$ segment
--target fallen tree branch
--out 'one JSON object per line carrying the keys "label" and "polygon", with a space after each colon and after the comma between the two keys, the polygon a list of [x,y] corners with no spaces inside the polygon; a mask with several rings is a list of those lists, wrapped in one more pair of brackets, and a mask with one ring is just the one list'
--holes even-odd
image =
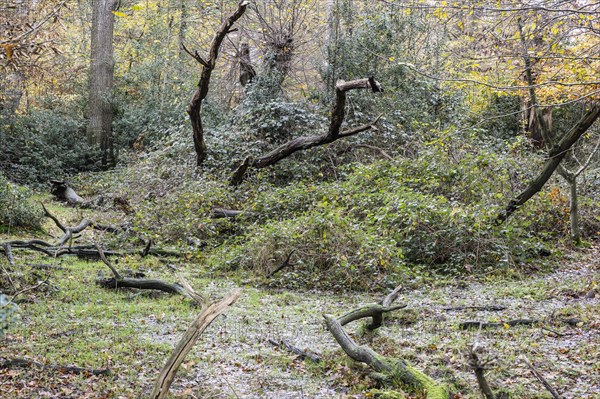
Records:
{"label": "fallen tree branch", "polygon": [[48,370],[52,370],[58,372],[76,374],[86,374],[98,376],[101,375],[110,375],[111,373],[110,369],[100,369],[84,368],[73,366],[47,365],[27,359],[18,358],[16,359],[5,359],[0,362],[0,368],[25,367],[35,367]]}
{"label": "fallen tree branch", "polygon": [[2,248],[3,246],[4,253],[7,259],[10,266],[13,267],[15,266],[15,260],[12,251],[11,244],[9,243],[3,243]]}
{"label": "fallen tree branch", "polygon": [[486,399],[494,399],[495,397],[485,377],[485,365],[479,358],[476,352],[477,348],[475,344],[469,348],[468,357],[468,366],[474,371],[479,386],[482,393]]}
{"label": "fallen tree branch", "polygon": [[108,260],[105,255],[101,247],[97,243],[96,249],[102,262],[110,269],[114,277],[106,279],[97,279],[96,282],[101,287],[114,289],[121,288],[152,289],[170,293],[183,295],[188,297],[199,303],[201,305],[203,303],[198,301],[199,298],[195,292],[187,290],[183,287],[179,285],[166,282],[161,280],[151,279],[127,278],[122,276]]}
{"label": "fallen tree branch", "polygon": [[562,398],[558,393],[548,382],[534,367],[524,356],[520,359],[527,365],[531,372],[535,377],[546,389],[552,395],[554,399],[562,399]]}
{"label": "fallen tree branch", "polygon": [[233,186],[239,185],[243,180],[248,170],[251,168],[259,169],[269,167],[290,156],[296,152],[331,143],[341,138],[352,136],[362,132],[376,128],[376,124],[382,116],[382,113],[371,123],[344,131],[340,132],[345,115],[346,93],[351,90],[362,89],[371,89],[372,92],[379,92],[383,91],[380,84],[372,77],[350,81],[339,80],[336,84],[336,94],[334,103],[332,107],[330,122],[328,130],[326,133],[320,135],[306,136],[295,138],[285,143],[263,156],[256,159],[246,158],[242,164],[235,170],[230,180],[230,185]]}
{"label": "fallen tree branch", "polygon": [[186,356],[195,344],[202,333],[209,326],[213,320],[221,314],[240,297],[240,290],[235,290],[229,294],[219,302],[215,302],[203,309],[203,310],[190,326],[177,345],[161,371],[157,379],[150,395],[150,399],[161,399],[165,398],[179,368]]}
{"label": "fallen tree branch", "polygon": [[[53,220],[57,227],[64,232],[63,236],[55,243],[50,243],[39,239],[23,240],[13,240],[0,243],[0,252],[7,254],[6,245],[10,247],[8,251],[12,257],[11,248],[18,249],[27,249],[43,253],[49,256],[58,257],[68,255],[72,255],[88,259],[90,258],[101,259],[100,254],[95,245],[91,244],[65,246],[66,243],[74,237],[74,235],[82,232],[89,227],[105,230],[105,229],[117,231],[119,229],[126,229],[122,227],[107,226],[96,224],[84,218],[77,226],[72,227],[68,227],[64,225],[53,215],[48,210],[42,202],[41,204],[46,216]],[[164,256],[170,256],[181,257],[182,253],[172,250],[157,248],[150,248],[151,243],[146,243],[145,248],[140,251],[131,250],[127,251],[103,251],[105,256],[120,256],[134,254]]]}
{"label": "fallen tree branch", "polygon": [[342,326],[343,326],[353,321],[368,317],[372,318],[372,322],[366,326],[367,329],[372,331],[378,328],[383,324],[383,314],[400,309],[404,308],[408,305],[404,304],[395,306],[390,306],[397,298],[403,286],[398,285],[392,292],[382,299],[381,303],[368,305],[350,312],[339,318],[338,320]]}
{"label": "fallen tree branch", "polygon": [[430,377],[415,368],[403,359],[389,358],[383,356],[377,353],[370,348],[365,346],[359,346],[350,338],[341,325],[333,316],[328,315],[324,315],[325,320],[327,327],[346,354],[354,360],[365,363],[379,373],[383,373],[390,377],[390,379],[399,381],[417,391],[425,391],[427,399],[447,399],[449,395],[449,389],[444,385],[437,382]]}
{"label": "fallen tree branch", "polygon": [[530,319],[518,319],[502,322],[489,322],[473,321],[461,322],[458,327],[463,330],[472,329],[497,328],[507,325],[511,327],[518,326],[531,326],[535,325],[539,323],[539,321]]}
{"label": "fallen tree branch", "polygon": [[319,363],[321,360],[319,355],[310,352],[304,351],[291,344],[286,340],[276,341],[272,339],[269,339],[268,342],[273,345],[280,348],[286,349],[286,350],[299,356],[300,359],[303,360],[307,358],[315,363]]}
{"label": "fallen tree branch", "polygon": [[502,311],[508,309],[504,306],[494,305],[485,305],[481,306],[463,306],[447,307],[442,309],[445,311],[458,311],[467,310],[488,311]]}
{"label": "fallen tree branch", "polygon": [[282,264],[272,271],[267,275],[267,278],[271,278],[272,277],[282,269],[291,265],[290,261],[291,257],[295,251],[296,250],[292,250],[288,255],[287,257]]}
{"label": "fallen tree branch", "polygon": [[404,304],[386,307],[379,304],[372,304],[352,311],[339,318],[339,323],[343,326],[353,321],[368,317],[372,317],[372,323],[365,326],[370,330],[374,330],[380,327],[383,321],[383,314],[396,310],[404,308],[408,305]]}

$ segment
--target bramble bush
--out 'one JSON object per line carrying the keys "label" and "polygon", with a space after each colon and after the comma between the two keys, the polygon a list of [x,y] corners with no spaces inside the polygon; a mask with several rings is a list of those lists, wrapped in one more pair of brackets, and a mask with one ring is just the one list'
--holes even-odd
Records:
{"label": "bramble bush", "polygon": [[9,182],[4,175],[0,172],[0,226],[13,227],[37,228],[41,226],[41,221],[43,216],[41,210],[31,204],[29,200],[30,194],[29,190]]}

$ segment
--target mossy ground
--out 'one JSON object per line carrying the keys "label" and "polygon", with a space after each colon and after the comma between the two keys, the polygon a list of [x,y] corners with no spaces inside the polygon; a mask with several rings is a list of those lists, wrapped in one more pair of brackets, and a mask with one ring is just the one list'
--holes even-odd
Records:
{"label": "mossy ground", "polygon": [[[358,341],[387,356],[403,358],[436,379],[452,385],[457,398],[478,398],[475,377],[467,367],[464,354],[473,343],[479,342],[487,355],[496,359],[490,367],[488,377],[492,388],[509,392],[512,398],[550,398],[519,358],[525,355],[565,398],[597,398],[600,391],[600,370],[597,360],[600,355],[600,300],[584,296],[600,282],[599,247],[593,246],[566,257],[554,271],[527,275],[453,280],[417,279],[409,280],[398,302],[406,302],[408,306],[389,317],[380,330],[366,335],[358,322],[345,327]],[[178,338],[199,311],[188,299],[167,294],[129,290],[112,291],[97,287],[94,282],[99,271],[109,274],[103,263],[67,258],[55,259],[16,251],[17,265],[10,269],[16,283],[26,285],[45,280],[48,284],[18,297],[20,321],[9,329],[0,342],[0,359],[27,358],[41,363],[112,369],[112,376],[75,376],[47,370],[13,368],[0,370],[3,398],[135,398],[147,395],[155,378]],[[120,269],[144,270],[148,277],[176,281],[175,266],[199,290],[216,300],[235,287],[242,287],[242,298],[212,324],[188,356],[173,385],[170,398],[357,398],[376,397],[378,386],[367,376],[368,370],[351,362],[343,355],[324,326],[321,314],[326,313],[340,315],[360,305],[378,300],[384,293],[359,294],[340,290],[335,292],[301,291],[254,287],[245,282],[248,277],[240,274],[215,277],[212,271],[197,263],[131,256],[113,262]],[[478,331],[458,330],[459,321],[504,321],[517,318],[534,318],[542,321],[546,328],[515,327]],[[273,346],[268,339],[286,340],[298,347],[320,353],[324,362],[315,365]],[[92,211],[76,211],[51,203],[50,210],[68,224],[74,224]],[[491,304],[507,306],[503,312],[445,311],[444,307]],[[47,222],[39,237],[50,240],[49,235],[58,236],[59,232]],[[27,266],[36,263],[52,264],[63,269],[40,270]],[[571,327],[557,320],[575,316],[581,323]],[[10,270],[3,258],[3,268]],[[1,241],[11,237],[2,234]]]}

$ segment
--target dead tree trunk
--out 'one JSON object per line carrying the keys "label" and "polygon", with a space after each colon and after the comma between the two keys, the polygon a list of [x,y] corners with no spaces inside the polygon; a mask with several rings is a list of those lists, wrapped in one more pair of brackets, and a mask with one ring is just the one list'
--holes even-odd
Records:
{"label": "dead tree trunk", "polygon": [[211,76],[214,69],[221,45],[227,34],[232,32],[232,26],[244,13],[249,2],[247,1],[240,1],[235,12],[225,19],[216,33],[213,39],[210,47],[208,59],[202,58],[197,51],[191,52],[182,44],[183,49],[195,59],[198,63],[202,65],[202,71],[198,86],[188,106],[188,113],[192,127],[193,133],[194,146],[197,158],[196,166],[202,166],[206,158],[207,153],[207,149],[204,137],[204,129],[201,112],[202,110],[202,104],[208,93]]}
{"label": "dead tree trunk", "polygon": [[222,313],[239,298],[241,292],[236,290],[232,292],[219,302],[212,303],[204,309],[196,319],[190,326],[175,348],[169,359],[163,367],[159,376],[156,381],[150,397],[152,399],[161,399],[165,398],[179,368],[187,355],[205,329],[210,325],[212,321]]}
{"label": "dead tree trunk", "polygon": [[379,92],[383,91],[380,85],[373,77],[356,80],[347,82],[342,80],[338,81],[336,88],[336,97],[332,110],[330,124],[327,133],[321,135],[307,136],[297,138],[287,142],[263,156],[256,159],[246,158],[233,174],[230,180],[230,185],[234,186],[239,185],[243,180],[249,168],[254,168],[258,169],[269,167],[299,151],[306,150],[310,148],[331,143],[341,138],[352,136],[364,131],[374,129],[376,124],[380,117],[371,123],[351,129],[340,132],[341,126],[344,120],[345,115],[346,93],[351,90],[360,89],[370,89],[374,92]]}
{"label": "dead tree trunk", "polygon": [[434,380],[430,377],[418,370],[402,359],[388,358],[377,353],[370,348],[365,346],[360,346],[355,343],[344,330],[339,321],[332,316],[328,315],[324,315],[325,320],[327,327],[346,354],[354,360],[365,363],[372,367],[375,371],[384,375],[386,379],[392,380],[396,379],[418,391],[426,391],[426,399],[447,399],[449,395],[448,388]]}
{"label": "dead tree trunk", "polygon": [[69,183],[65,181],[61,181],[51,180],[52,186],[51,193],[60,201],[66,202],[70,205],[81,205],[84,201],[69,185]]}
{"label": "dead tree trunk", "polygon": [[377,353],[368,347],[357,345],[344,330],[342,326],[356,320],[370,317],[374,321],[366,328],[373,330],[381,326],[384,313],[403,308],[407,305],[391,306],[397,298],[402,287],[398,286],[378,304],[369,305],[352,311],[337,319],[329,315],[324,315],[327,327],[345,353],[354,360],[365,363],[375,370],[383,380],[399,381],[417,391],[425,391],[427,399],[447,399],[449,394],[447,386],[437,382],[422,372],[416,369],[403,359],[388,358]]}
{"label": "dead tree trunk", "polygon": [[547,160],[542,171],[521,194],[509,202],[505,209],[497,216],[497,222],[502,223],[522,205],[542,189],[567,153],[577,141],[592,125],[600,115],[600,103],[594,103],[588,111],[584,115],[549,152]]}

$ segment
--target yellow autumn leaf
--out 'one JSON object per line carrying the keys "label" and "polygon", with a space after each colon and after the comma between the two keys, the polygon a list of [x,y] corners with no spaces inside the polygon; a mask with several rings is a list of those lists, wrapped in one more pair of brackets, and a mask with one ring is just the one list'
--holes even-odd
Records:
{"label": "yellow autumn leaf", "polygon": [[503,324],[504,329],[509,329],[510,327],[510,325],[506,323]]}
{"label": "yellow autumn leaf", "polygon": [[116,11],[112,11],[112,12],[115,16],[122,17],[127,17],[127,14],[126,14],[122,12]]}

